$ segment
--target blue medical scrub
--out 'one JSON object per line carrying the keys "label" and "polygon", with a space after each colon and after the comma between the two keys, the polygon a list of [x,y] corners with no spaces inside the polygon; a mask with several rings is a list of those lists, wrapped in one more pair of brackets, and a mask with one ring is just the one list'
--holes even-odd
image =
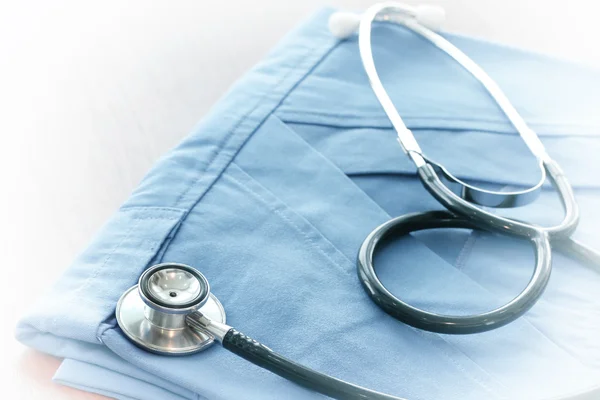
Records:
{"label": "blue medical scrub", "polygon": [[[193,265],[206,275],[228,314],[228,323],[292,359],[317,370],[360,385],[413,400],[547,399],[600,387],[600,270],[555,252],[552,277],[543,298],[523,317],[501,329],[477,335],[451,336],[420,331],[394,320],[369,300],[356,277],[356,252],[369,231],[395,215],[442,208],[422,187],[411,164],[398,145],[390,123],[371,90],[360,61],[356,38],[338,42],[327,30],[327,9],[287,36],[267,58],[248,73],[178,147],[164,156],[56,285],[20,323],[17,334],[21,342],[65,359],[55,377],[61,383],[123,399],[317,399],[323,397],[259,368],[217,346],[193,356],[169,358],[139,350],[125,338],[115,322],[114,309],[119,298],[151,264],[168,261]],[[484,185],[508,187],[535,183],[539,172],[525,145],[478,82],[443,53],[401,27],[378,24],[374,29],[374,55],[380,74],[397,107],[428,156],[443,163],[462,178]],[[600,151],[600,72],[553,59],[450,34],[448,38],[481,65],[497,81],[569,176],[581,207],[582,222],[574,237],[599,249]],[[533,251],[527,242],[494,234],[461,230],[445,230],[415,234],[384,248],[375,261],[383,281],[398,297],[437,312],[464,313],[488,310],[511,299],[527,282],[533,269]],[[563,215],[556,195],[549,186],[535,204],[501,213],[548,226],[560,220]]]}

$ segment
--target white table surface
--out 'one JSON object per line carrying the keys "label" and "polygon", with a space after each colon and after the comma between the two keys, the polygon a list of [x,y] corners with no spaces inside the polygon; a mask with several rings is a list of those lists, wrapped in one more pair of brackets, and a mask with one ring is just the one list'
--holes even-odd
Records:
{"label": "white table surface", "polygon": [[[115,1],[0,1],[0,118],[2,193],[0,197],[3,287],[9,302],[3,309],[1,368],[3,399],[91,399],[97,397],[57,385],[49,381],[60,360],[26,349],[13,339],[14,324],[50,282],[54,281],[109,216],[119,207],[157,158],[184,137],[231,83],[265,55],[282,35],[320,6],[327,4],[360,10],[373,3],[368,0],[301,0],[211,1],[199,0],[157,1],[143,0]],[[596,1],[515,0],[437,0],[447,8],[446,29],[553,54],[600,66],[598,8]],[[580,399],[599,399],[600,394]]]}

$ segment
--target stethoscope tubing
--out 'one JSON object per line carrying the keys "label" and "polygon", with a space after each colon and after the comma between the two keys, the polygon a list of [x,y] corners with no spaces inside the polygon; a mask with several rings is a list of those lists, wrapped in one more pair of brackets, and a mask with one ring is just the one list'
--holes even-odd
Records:
{"label": "stethoscope tubing", "polygon": [[225,336],[222,343],[223,347],[235,354],[258,366],[307,388],[333,398],[343,400],[406,400],[406,399],[368,389],[336,378],[316,371],[291,360],[275,352],[266,346],[232,328]]}
{"label": "stethoscope tubing", "polygon": [[[372,299],[387,313],[412,326],[434,332],[456,334],[481,332],[500,327],[514,320],[532,307],[541,295],[549,280],[551,269],[551,242],[583,260],[597,265],[600,254],[572,240],[571,236],[578,225],[580,214],[573,190],[558,163],[550,158],[538,136],[529,127],[499,87],[481,68],[459,49],[440,35],[423,26],[404,14],[405,5],[391,2],[375,4],[367,10],[360,21],[359,30],[359,48],[362,62],[372,88],[397,133],[400,145],[416,166],[418,177],[428,192],[452,214],[436,212],[422,213],[395,218],[378,227],[364,240],[359,253],[357,264],[359,277],[364,288]],[[538,161],[542,172],[542,180],[532,187],[522,191],[504,193],[484,190],[469,185],[454,176],[441,165],[431,161],[423,153],[415,137],[405,124],[379,78],[372,54],[371,37],[372,22],[377,19],[402,25],[424,38],[451,57],[476,78],[488,92],[513,125]],[[452,226],[480,229],[527,239],[533,242],[536,250],[536,265],[530,281],[522,293],[505,305],[489,312],[474,315],[458,316],[441,315],[418,309],[402,301],[387,290],[376,276],[373,257],[380,241],[398,232],[406,233],[435,225],[439,227]],[[484,209],[479,206],[512,207],[529,203],[539,195],[542,184],[547,176],[559,195],[564,213],[562,221],[557,225],[545,227],[500,216]],[[446,185],[442,178],[452,186]]]}
{"label": "stethoscope tubing", "polygon": [[373,259],[376,252],[383,243],[412,232],[429,229],[448,228],[479,229],[479,227],[470,220],[446,211],[431,211],[409,214],[394,218],[374,229],[364,241],[359,251],[357,263],[359,278],[363,287],[373,301],[387,313],[400,321],[419,329],[446,334],[467,334],[480,333],[501,327],[515,320],[531,308],[543,293],[551,274],[551,252],[548,234],[537,229],[529,238],[535,252],[535,266],[529,282],[523,290],[511,301],[493,310],[477,314],[464,316],[440,314],[423,310],[409,304],[392,294],[379,279],[375,270]]}

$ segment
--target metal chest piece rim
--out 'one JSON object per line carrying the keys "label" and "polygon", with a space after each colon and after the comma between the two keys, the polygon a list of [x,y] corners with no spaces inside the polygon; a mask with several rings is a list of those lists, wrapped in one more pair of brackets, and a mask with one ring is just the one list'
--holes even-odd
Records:
{"label": "metal chest piece rim", "polygon": [[138,284],[128,289],[119,299],[116,309],[117,322],[124,334],[138,347],[156,354],[171,355],[186,355],[201,351],[211,346],[215,338],[210,334],[191,329],[184,320],[190,312],[199,311],[211,319],[222,323],[226,323],[226,314],[220,301],[212,294],[206,278],[192,267],[183,264],[165,263],[150,267],[140,277]]}

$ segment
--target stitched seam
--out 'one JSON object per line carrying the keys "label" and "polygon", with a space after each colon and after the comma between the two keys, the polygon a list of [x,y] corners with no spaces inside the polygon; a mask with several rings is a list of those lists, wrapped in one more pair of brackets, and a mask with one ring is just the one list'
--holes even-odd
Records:
{"label": "stitched seam", "polygon": [[[353,265],[355,261],[349,258],[341,251],[316,227],[308,220],[294,211],[292,208],[259,182],[251,175],[235,162],[231,164],[242,174],[246,177],[247,181],[250,182],[273,197],[277,203],[281,204],[281,207],[293,215],[299,218],[318,235],[321,239],[325,241],[328,245],[336,254],[352,264]],[[271,205],[267,200],[263,198],[263,203],[271,210]]]}
{"label": "stitched seam", "polygon": [[[348,275],[352,275],[352,272],[344,268],[337,262],[321,247],[317,241],[290,218],[285,214],[284,210],[289,210],[283,203],[278,207],[273,205],[256,191],[231,175],[227,175],[227,177],[235,182],[247,191],[252,195],[270,210],[274,212],[296,231],[315,249],[322,255],[328,259],[334,266],[343,272]],[[334,247],[335,252],[338,253],[338,249]],[[342,255],[345,260],[350,261],[343,255]]]}
{"label": "stitched seam", "polygon": [[[222,151],[229,143],[240,126],[261,104],[263,100],[272,93],[277,91],[280,87],[294,71],[298,70],[306,61],[311,59],[311,55],[321,47],[317,47],[308,48],[301,59],[305,62],[301,62],[295,67],[290,68],[277,82],[272,90],[266,90],[259,98],[254,107],[242,116],[213,153],[209,162],[204,170],[200,172],[198,176],[176,200],[175,205],[177,206],[192,188],[197,185],[204,175],[212,166],[214,162]],[[234,153],[231,158],[216,175],[212,181],[199,196],[190,208],[194,207],[210,189],[219,178],[227,167],[254,133],[273,112],[296,86],[295,84],[288,92],[284,94],[280,100],[269,113],[267,113],[264,117],[248,135]],[[317,65],[332,50],[330,49],[314,64]],[[302,81],[312,70],[312,68],[305,73],[299,81]],[[198,164],[194,164],[195,169]]]}
{"label": "stitched seam", "polygon": [[[393,126],[388,122],[382,124],[381,121],[369,121],[366,123],[355,123],[347,122],[358,118],[347,117],[341,122],[337,123],[330,120],[326,121],[302,120],[296,119],[296,115],[289,115],[290,113],[279,109],[277,112],[277,117],[287,124],[304,125],[320,126],[338,129],[366,129],[386,131],[393,130]],[[425,131],[458,132],[466,132],[494,134],[503,136],[520,137],[516,130],[509,129],[501,129],[497,127],[485,126],[461,126],[451,125],[447,126],[433,125],[423,125],[410,128],[416,132]],[[551,140],[565,138],[579,138],[588,140],[600,140],[600,135],[580,133],[558,133],[554,130],[546,133],[537,133],[546,140]],[[590,125],[574,126],[566,125],[559,128],[568,129],[592,129],[597,130],[597,127]],[[458,122],[462,120],[450,120],[439,118],[427,118],[428,122],[434,120],[450,122]],[[499,122],[487,121],[470,121],[473,122],[479,122],[483,124],[499,125]],[[531,123],[539,129],[545,129],[546,125]],[[548,125],[547,128],[557,128],[560,126],[554,125]],[[407,119],[408,126],[413,125]]]}
{"label": "stitched seam", "polygon": [[[151,256],[147,261],[145,267],[149,264],[151,265],[162,262],[165,253],[179,230],[181,223],[181,215],[177,218],[173,219],[169,218],[151,217],[144,217],[136,218],[136,220],[158,220],[169,221],[173,220],[177,222],[172,226],[170,228],[166,235],[160,240],[156,240],[152,241],[153,245],[145,247],[149,249]],[[116,321],[114,314],[110,314],[99,323],[96,333],[96,337],[101,343],[102,341],[101,337],[104,331],[114,328]],[[152,247],[156,244],[156,248]]]}
{"label": "stitched seam", "polygon": [[[137,220],[169,220],[167,221],[174,220],[178,220],[179,218],[179,216],[175,217],[170,217],[152,216],[142,216],[138,217],[133,217]],[[183,213],[180,214],[183,215]]]}
{"label": "stitched seam", "polygon": [[[68,299],[68,303],[72,302],[75,297],[79,293],[83,290],[89,287],[90,283],[95,279],[96,279],[100,272],[108,263],[117,249],[119,249],[124,242],[129,239],[133,230],[138,226],[139,222],[137,219],[133,225],[132,223],[124,236],[111,250],[106,256],[103,261],[101,265],[94,269],[93,273],[84,280],[79,287],[75,288],[71,291]],[[57,325],[57,318],[54,318],[52,322],[52,326],[54,329]],[[97,337],[97,332],[95,336]]]}
{"label": "stitched seam", "polygon": [[[455,367],[465,375],[469,377],[482,386],[486,390],[497,398],[502,398],[506,397],[494,390],[484,382],[467,371],[462,364],[461,364],[443,349],[441,349],[442,352],[451,363],[455,365]],[[449,343],[443,338],[441,339],[448,345],[468,359],[475,365],[487,376],[493,381],[497,383],[502,387],[506,388],[506,386],[495,378],[478,363],[475,361],[464,352],[455,347],[454,345]],[[421,336],[425,337],[425,333],[413,327]],[[438,338],[442,338],[439,335]]]}
{"label": "stitched seam", "polygon": [[183,214],[186,210],[178,208],[166,207],[147,206],[131,205],[126,205],[119,208],[119,211],[125,212],[129,212],[141,210],[148,211],[163,211],[176,213]]}
{"label": "stitched seam", "polygon": [[102,264],[95,269],[92,275],[91,275],[84,281],[80,287],[72,291],[73,298],[77,291],[80,291],[88,287],[91,282],[98,276],[100,272],[108,263],[112,258],[114,254],[131,236],[131,234],[139,224],[140,220],[136,217],[135,223],[131,224],[127,232],[117,245],[115,245],[105,258]]}
{"label": "stitched seam", "polygon": [[[410,170],[402,171],[404,170],[394,170],[390,168],[386,170],[376,170],[372,167],[369,166],[370,170],[362,171],[343,171],[347,176],[352,177],[367,177],[375,175],[381,175],[386,176],[390,175],[395,176],[402,176],[418,178],[414,171]],[[493,180],[485,179],[477,177],[477,179],[470,179],[472,182],[481,184],[482,183],[491,183],[499,185],[520,186],[525,186],[526,184],[517,183],[509,182],[504,182],[500,180]],[[544,190],[548,190],[551,186],[547,184],[541,188]],[[467,174],[460,174],[461,177],[468,176]]]}
{"label": "stitched seam", "polygon": [[[383,114],[376,112],[371,113],[351,114],[337,113],[333,114],[317,110],[289,109],[282,108],[278,111],[283,115],[287,115],[291,118],[302,117],[306,115],[316,115],[338,120],[347,118],[356,119],[368,118],[389,122],[384,126],[391,126],[387,117]],[[455,122],[496,124],[503,123],[510,124],[507,119],[500,118],[477,119],[479,118],[464,118],[442,117],[434,115],[416,115],[404,117],[407,120],[429,120]],[[529,120],[529,124],[550,128],[583,128],[596,129],[600,127],[600,124],[585,124],[573,122],[556,122],[556,123],[539,120]],[[288,121],[301,123],[303,121]]]}
{"label": "stitched seam", "polygon": [[[419,179],[413,171],[389,170],[372,170],[363,172],[351,171],[347,171],[341,170],[349,177],[367,177],[379,175],[382,176],[388,176],[411,177],[415,179]],[[508,182],[500,180],[494,180],[494,181],[479,178],[477,179],[469,179],[475,183],[488,183],[512,186],[526,186],[526,183],[512,182]],[[600,184],[590,183],[591,184],[572,185],[573,189],[578,192],[581,191],[592,192],[600,190]],[[553,189],[549,183],[545,183],[542,187],[542,191],[549,191]],[[461,174],[460,177],[465,177],[466,175]],[[532,185],[538,182],[531,182]]]}
{"label": "stitched seam", "polygon": [[538,332],[557,348],[563,352],[575,361],[585,369],[588,370],[589,366],[582,361],[577,358],[567,349],[561,346],[548,336],[542,331],[526,316],[523,316],[525,320],[532,328]]}
{"label": "stitched seam", "polygon": [[475,243],[480,235],[478,230],[472,230],[463,247],[459,253],[454,264],[458,270],[462,270],[465,265],[468,258],[471,252],[474,247]]}
{"label": "stitched seam", "polygon": [[[360,119],[351,117],[344,119],[343,123],[336,123],[331,121],[297,120],[295,115],[290,115],[291,113],[284,110],[277,109],[277,117],[287,124],[329,127],[339,129],[366,129],[380,131],[393,131],[394,129],[390,122],[380,123],[372,120],[370,123],[356,124],[347,123],[348,119]],[[498,135],[519,137],[518,132],[514,130],[475,126],[455,126],[457,125],[443,126],[436,125],[412,127],[412,131],[472,132],[475,133],[498,134]],[[551,140],[563,138],[578,138],[594,140],[600,140],[600,135],[593,134],[563,133],[537,133],[546,140]],[[463,120],[454,120],[448,119],[419,117],[418,120],[425,119],[428,121],[434,120],[450,122],[457,122]],[[585,126],[577,127],[568,125],[564,128],[575,128],[598,129],[594,126]],[[499,122],[489,121],[464,121],[467,122],[479,122],[494,125],[499,125]],[[532,125],[543,126],[540,124],[532,123]],[[557,126],[551,124],[552,129]],[[377,120],[383,120],[383,117]]]}
{"label": "stitched seam", "polygon": [[[147,215],[149,216],[135,216],[134,219],[135,222],[130,225],[124,236],[110,251],[105,257],[101,265],[95,268],[92,274],[87,277],[80,285],[72,290],[67,301],[69,303],[82,291],[88,288],[93,281],[97,278],[102,271],[111,260],[116,251],[121,248],[124,243],[131,238],[132,234],[143,220],[158,220],[169,221],[178,220],[182,217],[179,215],[175,218],[171,216],[165,217],[153,216]],[[106,318],[99,323],[95,335],[96,338],[101,342],[99,331],[109,318]],[[52,321],[52,326],[56,327],[58,322],[55,317]],[[124,212],[131,211],[135,211],[136,209],[132,207]],[[137,210],[149,210],[143,206],[142,208],[138,207]],[[153,241],[157,243],[161,243],[168,238],[166,238],[162,241]],[[168,211],[174,211],[176,210],[168,209]]]}

